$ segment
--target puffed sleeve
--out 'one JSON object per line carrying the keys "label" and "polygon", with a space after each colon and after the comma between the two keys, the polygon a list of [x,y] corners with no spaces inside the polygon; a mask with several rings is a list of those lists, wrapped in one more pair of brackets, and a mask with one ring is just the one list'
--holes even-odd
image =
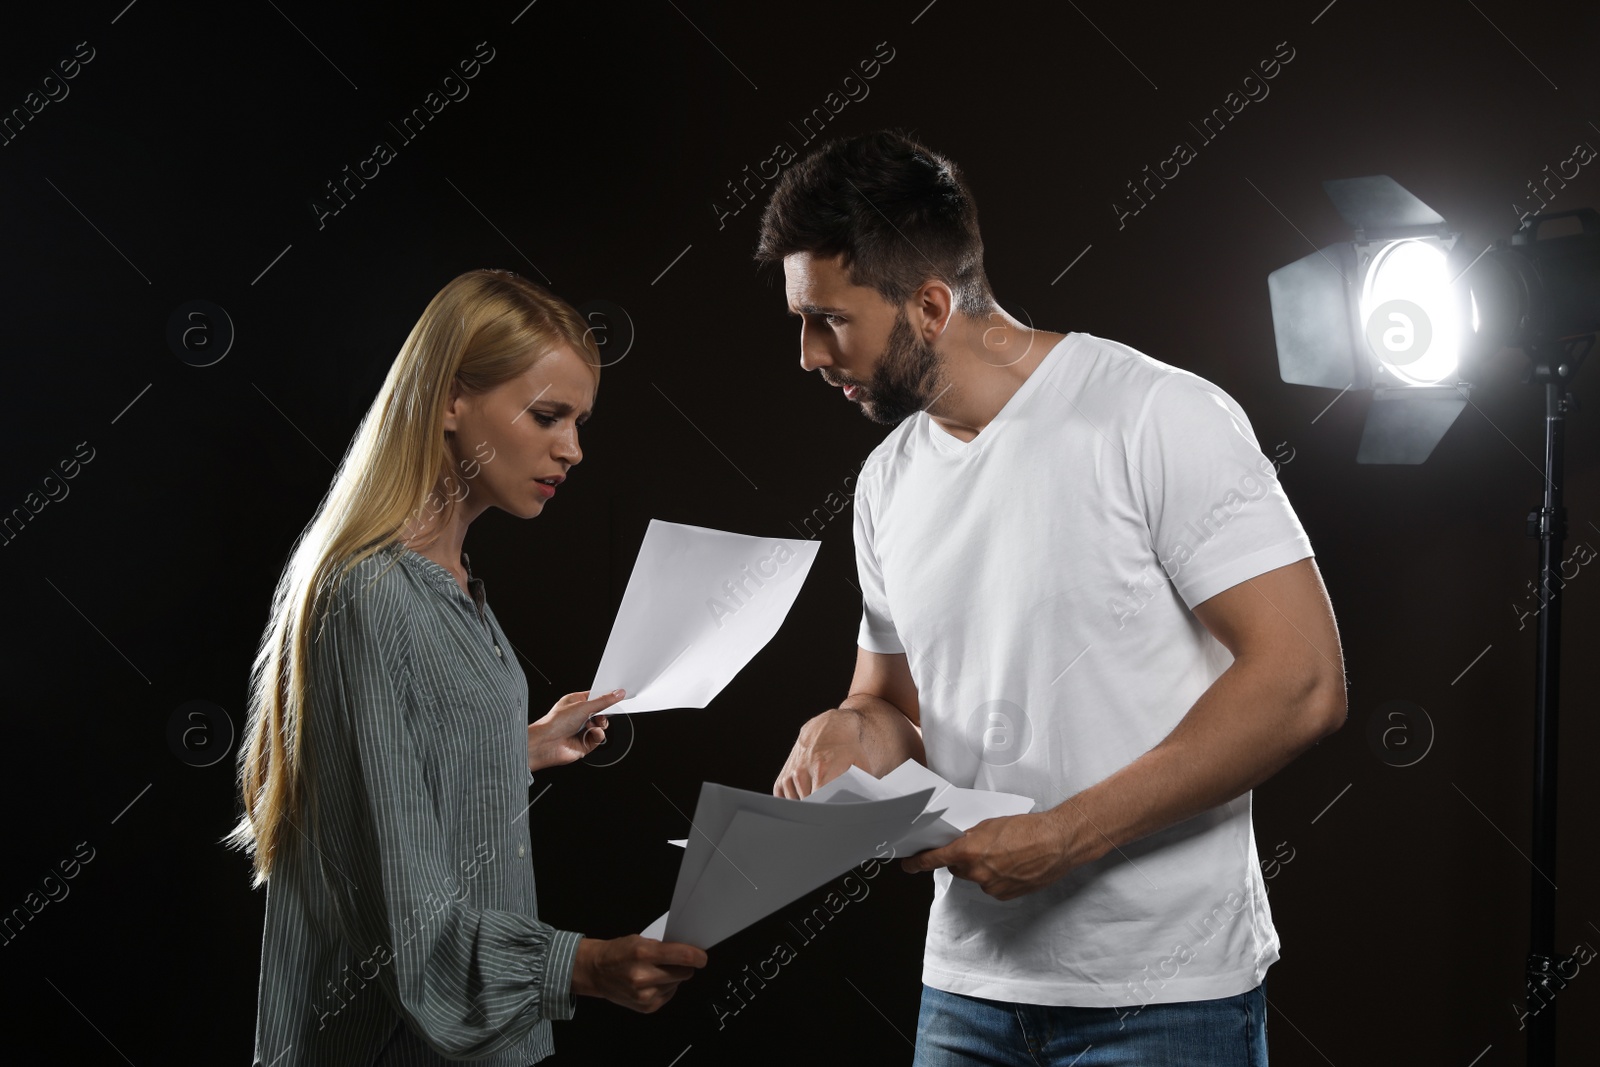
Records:
{"label": "puffed sleeve", "polygon": [[399,574],[370,577],[374,569],[359,565],[347,576],[312,647],[311,695],[304,738],[311,838],[325,882],[333,896],[343,936],[364,962],[361,979],[377,982],[406,1025],[443,1056],[482,1057],[516,1042],[543,1019],[569,1019],[576,1008],[570,984],[580,934],[557,929],[520,913],[469,907],[454,868],[477,847],[475,842],[447,840],[424,774],[423,749],[428,734],[411,693],[413,631]]}

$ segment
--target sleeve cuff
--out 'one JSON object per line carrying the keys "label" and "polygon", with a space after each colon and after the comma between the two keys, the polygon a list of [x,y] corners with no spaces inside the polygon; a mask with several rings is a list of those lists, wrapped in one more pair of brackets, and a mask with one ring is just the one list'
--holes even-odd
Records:
{"label": "sleeve cuff", "polygon": [[1248,555],[1229,562],[1217,569],[1198,574],[1184,574],[1181,584],[1175,579],[1174,584],[1190,610],[1214,596],[1253,577],[1315,555],[1308,539],[1303,532],[1293,539],[1261,549]]}
{"label": "sleeve cuff", "polygon": [[570,1020],[575,1012],[576,1000],[571,988],[571,980],[576,958],[577,945],[584,935],[573,931],[555,930],[550,938],[542,988],[542,1015],[549,1020]]}
{"label": "sleeve cuff", "polygon": [[905,649],[894,632],[876,633],[864,618],[858,628],[857,644],[865,650],[878,654],[905,654]]}

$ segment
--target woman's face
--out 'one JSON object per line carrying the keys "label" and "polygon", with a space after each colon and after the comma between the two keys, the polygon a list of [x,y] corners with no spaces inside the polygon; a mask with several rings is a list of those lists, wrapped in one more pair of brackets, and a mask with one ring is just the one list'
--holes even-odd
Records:
{"label": "woman's face", "polygon": [[474,516],[491,505],[524,519],[538,516],[554,493],[538,479],[561,479],[582,459],[577,427],[587,420],[592,410],[596,386],[594,375],[582,357],[565,343],[536,362],[524,374],[474,398],[454,388],[445,415],[444,429],[454,430],[458,478],[465,483],[467,515]]}

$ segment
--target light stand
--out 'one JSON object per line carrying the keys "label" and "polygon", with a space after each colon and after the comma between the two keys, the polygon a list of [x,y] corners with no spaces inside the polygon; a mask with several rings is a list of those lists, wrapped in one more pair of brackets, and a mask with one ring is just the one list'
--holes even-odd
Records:
{"label": "light stand", "polygon": [[1540,610],[1537,633],[1537,671],[1536,675],[1530,947],[1526,968],[1526,992],[1528,1003],[1528,1064],[1533,1067],[1555,1064],[1555,995],[1567,984],[1562,972],[1573,974],[1571,956],[1555,956],[1555,885],[1548,873],[1556,870],[1558,723],[1560,654],[1560,564],[1566,530],[1566,515],[1563,500],[1565,414],[1578,406],[1566,390],[1595,342],[1591,335],[1556,345],[1531,346],[1526,350],[1532,363],[1525,381],[1543,383],[1546,400],[1543,507],[1528,514],[1528,533],[1539,538]]}
{"label": "light stand", "polygon": [[[1591,209],[1577,209],[1528,220],[1509,240],[1499,241],[1469,286],[1495,328],[1483,331],[1485,342],[1520,346],[1531,361],[1523,382],[1542,385],[1545,393],[1544,488],[1542,506],[1527,515],[1528,534],[1539,539],[1539,614],[1537,638],[1529,954],[1526,961],[1527,1047],[1529,1067],[1551,1067],[1556,1061],[1556,997],[1576,971],[1573,956],[1555,954],[1557,831],[1561,578],[1560,569],[1566,530],[1564,499],[1564,435],[1566,414],[1578,407],[1567,391],[1593,346],[1600,323],[1600,215]],[[1542,242],[1537,233],[1543,224],[1566,218],[1578,220],[1581,233]]]}

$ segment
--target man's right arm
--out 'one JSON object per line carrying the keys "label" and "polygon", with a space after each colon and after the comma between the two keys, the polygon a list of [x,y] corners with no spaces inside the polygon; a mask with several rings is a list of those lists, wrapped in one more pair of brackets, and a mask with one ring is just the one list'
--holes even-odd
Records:
{"label": "man's right arm", "polygon": [[854,765],[878,778],[910,759],[925,763],[917,690],[904,653],[880,654],[858,648],[858,659],[849,695],[840,705],[806,721],[773,788],[774,795],[799,800]]}

